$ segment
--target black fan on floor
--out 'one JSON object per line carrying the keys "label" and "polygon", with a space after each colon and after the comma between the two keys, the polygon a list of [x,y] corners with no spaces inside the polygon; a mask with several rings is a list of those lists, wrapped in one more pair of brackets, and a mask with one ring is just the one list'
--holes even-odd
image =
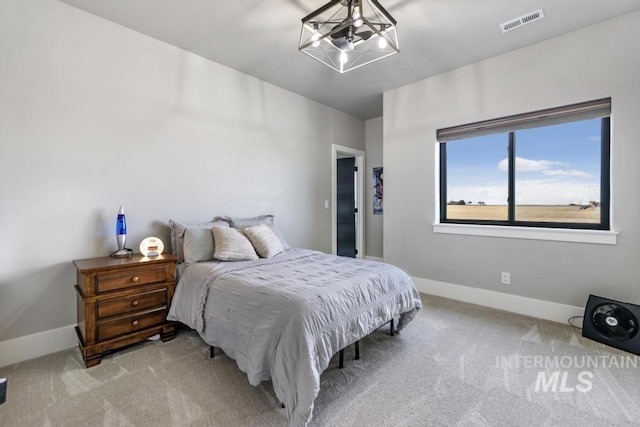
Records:
{"label": "black fan on floor", "polygon": [[590,294],[584,314],[582,335],[593,340],[636,354],[640,354],[640,336],[638,336],[638,320],[640,317],[640,306],[632,304],[620,302],[596,296]]}

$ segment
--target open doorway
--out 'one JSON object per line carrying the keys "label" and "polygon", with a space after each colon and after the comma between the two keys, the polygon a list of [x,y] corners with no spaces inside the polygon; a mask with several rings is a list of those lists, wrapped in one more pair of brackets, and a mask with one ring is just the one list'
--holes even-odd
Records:
{"label": "open doorway", "polygon": [[357,258],[364,258],[364,213],[363,209],[364,203],[364,152],[353,148],[332,144],[332,253],[338,255],[349,256]]}

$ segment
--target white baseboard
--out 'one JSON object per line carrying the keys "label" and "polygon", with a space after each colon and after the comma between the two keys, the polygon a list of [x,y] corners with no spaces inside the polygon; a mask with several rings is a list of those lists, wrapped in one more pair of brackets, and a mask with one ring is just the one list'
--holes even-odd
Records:
{"label": "white baseboard", "polygon": [[363,257],[367,260],[370,260],[380,262],[384,262],[384,259],[380,257],[368,256]]}
{"label": "white baseboard", "polygon": [[[434,295],[535,317],[562,323],[566,323],[571,316],[583,316],[584,308],[561,304],[498,292],[420,278],[412,277],[418,291]],[[0,368],[9,365],[73,347],[77,345],[77,337],[73,325],[68,326],[0,342]],[[382,258],[366,256],[366,260],[383,261]]]}
{"label": "white baseboard", "polygon": [[4,341],[0,341],[0,367],[2,367],[48,354],[53,353],[76,346],[78,342],[77,336],[74,329],[74,325],[64,327],[50,330],[30,335]]}
{"label": "white baseboard", "polygon": [[413,277],[414,282],[418,291],[434,295],[507,311],[529,316],[553,321],[561,323],[566,323],[571,316],[583,316],[584,307],[578,307],[509,294],[437,281]]}

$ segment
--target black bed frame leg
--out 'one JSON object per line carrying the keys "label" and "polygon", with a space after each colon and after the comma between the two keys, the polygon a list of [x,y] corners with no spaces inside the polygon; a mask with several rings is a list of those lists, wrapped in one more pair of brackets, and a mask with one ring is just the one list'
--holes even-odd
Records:
{"label": "black bed frame leg", "polygon": [[390,336],[394,336],[395,335],[394,326],[394,319],[391,319],[390,322]]}
{"label": "black bed frame leg", "polygon": [[339,352],[339,369],[343,369],[344,365],[344,349],[341,349]]}
{"label": "black bed frame leg", "polygon": [[355,342],[355,356],[354,360],[359,360],[360,358],[360,349],[359,345],[360,341],[359,340]]}
{"label": "black bed frame leg", "polygon": [[214,353],[215,347],[213,346],[209,346],[209,354],[210,358],[214,358],[215,354]]}

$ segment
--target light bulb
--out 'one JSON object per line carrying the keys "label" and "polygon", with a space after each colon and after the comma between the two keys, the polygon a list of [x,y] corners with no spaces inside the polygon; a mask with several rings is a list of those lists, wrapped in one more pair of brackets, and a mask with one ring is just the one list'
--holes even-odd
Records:
{"label": "light bulb", "polygon": [[385,49],[388,45],[388,43],[386,39],[387,38],[381,37],[378,40],[378,47],[381,49]]}
{"label": "light bulb", "polygon": [[320,34],[316,32],[316,33],[313,34],[311,38],[313,47],[318,47],[320,44]]}
{"label": "light bulb", "polygon": [[348,61],[348,56],[346,52],[342,51],[340,55],[340,63],[342,64],[346,64]]}
{"label": "light bulb", "polygon": [[353,25],[357,28],[361,26],[362,26],[363,22],[360,12],[356,9],[352,12]]}

